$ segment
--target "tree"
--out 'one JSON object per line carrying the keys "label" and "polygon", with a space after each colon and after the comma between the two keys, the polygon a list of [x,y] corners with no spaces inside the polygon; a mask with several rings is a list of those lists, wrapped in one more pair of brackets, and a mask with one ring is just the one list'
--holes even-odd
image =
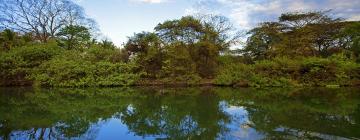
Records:
{"label": "tree", "polygon": [[203,77],[211,78],[215,74],[216,70],[217,58],[221,52],[228,50],[231,45],[237,42],[239,36],[230,34],[233,28],[231,24],[227,18],[220,16],[203,15],[198,17],[190,16],[186,16],[181,18],[177,20],[165,21],[164,23],[158,24],[155,28],[156,33],[166,45],[180,44],[189,52],[191,61],[195,62],[196,68],[196,73]]}
{"label": "tree", "polygon": [[182,42],[175,42],[167,46],[165,51],[166,57],[164,61],[164,65],[162,68],[162,74],[166,77],[173,78],[173,80],[176,80],[189,83],[193,81],[198,79],[198,75],[196,69],[196,64],[192,58],[188,48],[186,48]]}
{"label": "tree", "polygon": [[342,20],[338,18],[334,19],[328,16],[327,13],[331,11],[316,11],[314,12],[294,12],[286,13],[282,14],[279,18],[279,22],[280,22],[286,26],[287,28],[291,30],[305,27],[306,26],[312,24],[320,24],[333,23],[337,21],[341,21]]}
{"label": "tree", "polygon": [[158,34],[147,32],[141,32],[143,33],[138,33],[131,37],[129,37],[128,41],[125,45],[126,50],[133,54],[139,53],[143,53],[147,52],[148,49],[152,47],[159,47],[159,49],[162,45],[162,42],[160,38],[156,35]]}
{"label": "tree", "polygon": [[0,33],[0,51],[1,49],[6,50],[10,50],[12,48],[24,45],[29,42],[33,41],[33,38],[31,34],[21,34],[13,31],[9,29],[6,29],[1,32]]}
{"label": "tree", "polygon": [[337,36],[347,23],[338,18],[332,18],[326,14],[329,11],[320,11],[318,12],[295,12],[282,14],[277,22],[268,22],[260,24],[260,26],[253,29],[248,32],[249,36],[246,47],[242,50],[247,54],[251,54],[255,59],[261,59],[270,58],[276,56],[321,56],[326,57],[331,55],[344,48],[345,41]]}
{"label": "tree", "polygon": [[206,34],[205,38],[207,41],[211,41],[218,46],[221,46],[220,50],[222,51],[226,51],[231,45],[237,45],[242,42],[238,39],[242,36],[242,32],[236,30],[232,23],[231,22],[227,17],[218,15],[199,15],[195,18],[199,19],[205,28]]}
{"label": "tree", "polygon": [[211,43],[207,42],[202,42],[197,43],[192,47],[193,51],[190,52],[194,53],[192,55],[192,61],[194,61],[196,65],[196,70],[201,77],[208,78],[213,78],[216,72],[218,64],[217,59],[218,61],[219,51],[219,47]]}
{"label": "tree", "polygon": [[19,41],[17,41],[17,37],[18,37],[16,33],[8,29],[5,29],[4,31],[0,33],[0,40],[1,48],[5,50],[9,50],[12,46],[17,45],[15,44]]}
{"label": "tree", "polygon": [[160,36],[164,42],[170,44],[177,41],[183,42],[186,45],[195,43],[199,41],[204,33],[203,25],[202,25],[200,20],[197,19],[192,16],[187,16],[177,20],[165,21],[164,23],[158,24],[155,28],[156,33]]}
{"label": "tree", "polygon": [[57,35],[58,36],[61,38],[61,44],[67,48],[70,49],[72,49],[76,47],[81,47],[79,46],[84,45],[90,41],[91,36],[89,32],[88,28],[84,27],[85,26],[74,25],[70,25],[61,29]]}
{"label": "tree", "polygon": [[347,48],[352,51],[354,55],[357,59],[357,61],[360,61],[360,22],[351,22],[342,30],[342,34],[341,36],[345,39],[349,41],[346,41]]}
{"label": "tree", "polygon": [[66,26],[71,25],[76,25],[80,24],[88,26],[92,26],[94,21],[86,17],[81,7],[70,0],[1,0],[0,11],[0,25],[6,28],[12,29],[17,32],[26,33],[31,33],[39,40],[43,42],[47,42],[49,38],[54,38],[60,29]]}
{"label": "tree", "polygon": [[113,42],[107,39],[103,39],[103,41],[102,39],[100,43],[99,41],[99,45],[104,48],[112,49],[116,48],[116,47]]}
{"label": "tree", "polygon": [[126,49],[130,55],[136,56],[136,61],[140,67],[140,71],[142,71],[146,73],[146,77],[154,78],[160,75],[159,74],[159,73],[162,68],[163,64],[163,52],[162,48],[163,44],[159,37],[154,33],[144,32],[140,33],[138,33],[131,37],[130,36],[128,41],[125,45],[125,51]]}
{"label": "tree", "polygon": [[247,43],[243,51],[245,53],[251,56],[255,59],[263,59],[271,57],[273,55],[271,51],[275,49],[274,44],[278,43],[281,39],[280,35],[283,28],[282,25],[276,22],[265,22],[260,25],[260,26],[253,29],[247,33],[251,36],[247,39]]}
{"label": "tree", "polygon": [[342,20],[338,18],[332,18],[326,14],[330,11],[316,11],[314,12],[300,12],[288,13],[282,14],[279,18],[279,22],[284,25],[286,37],[288,37],[286,42],[282,42],[295,50],[295,53],[298,52],[302,55],[316,55],[327,56],[331,55],[330,48],[335,48],[341,46],[335,43],[335,35],[339,34],[341,27],[339,23]]}
{"label": "tree", "polygon": [[225,50],[233,44],[238,43],[239,35],[238,33],[232,34],[234,28],[231,23],[226,17],[213,15],[199,15],[198,17],[190,16],[185,16],[180,19],[176,20],[166,21],[163,23],[159,24],[155,27],[155,31],[164,42],[170,44],[179,41],[184,43],[188,45],[194,44],[198,42],[205,41],[210,42],[215,45],[219,47],[219,50]]}

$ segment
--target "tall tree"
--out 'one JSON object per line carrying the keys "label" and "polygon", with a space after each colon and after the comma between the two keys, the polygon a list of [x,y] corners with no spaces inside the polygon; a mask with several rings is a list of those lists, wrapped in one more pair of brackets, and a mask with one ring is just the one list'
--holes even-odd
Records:
{"label": "tall tree", "polygon": [[283,29],[283,25],[279,23],[275,22],[266,22],[261,24],[260,25],[260,26],[253,29],[248,32],[249,36],[247,40],[247,44],[243,50],[247,55],[251,56],[255,59],[264,59],[273,56],[272,52],[275,50],[275,46],[273,46],[281,40],[281,33]]}
{"label": "tall tree", "polygon": [[86,17],[84,13],[82,8],[78,5],[70,0],[1,0],[0,11],[0,23],[3,27],[11,29],[18,32],[29,33],[33,33],[36,38],[41,41],[44,42],[48,41],[49,38],[55,37],[59,30],[64,27],[68,25],[75,25],[79,24],[92,26],[94,21]]}
{"label": "tall tree", "polygon": [[243,50],[246,53],[258,59],[270,58],[279,55],[295,56],[299,55],[304,56],[321,56],[326,57],[344,48],[344,42],[338,35],[347,23],[338,18],[333,18],[327,15],[327,11],[322,11],[318,12],[299,12],[282,14],[277,22],[269,22],[260,24],[260,26],[253,29],[247,34],[251,35],[248,39],[247,44]]}
{"label": "tall tree", "polygon": [[331,23],[342,20],[338,18],[334,19],[328,16],[327,13],[331,11],[315,11],[313,12],[291,12],[282,14],[279,18],[279,22],[280,22],[290,29],[293,30],[295,27],[295,29],[304,27],[311,24],[322,24]]}
{"label": "tall tree", "polygon": [[216,70],[217,58],[221,52],[227,50],[232,44],[237,43],[238,36],[232,34],[233,28],[230,22],[227,18],[220,16],[205,15],[196,17],[192,16],[187,16],[180,18],[182,19],[167,21],[162,23],[155,27],[155,31],[159,36],[165,43],[165,45],[181,44],[181,47],[183,47],[187,50],[190,55],[191,59],[196,65],[196,73],[201,76],[211,78],[215,74]]}

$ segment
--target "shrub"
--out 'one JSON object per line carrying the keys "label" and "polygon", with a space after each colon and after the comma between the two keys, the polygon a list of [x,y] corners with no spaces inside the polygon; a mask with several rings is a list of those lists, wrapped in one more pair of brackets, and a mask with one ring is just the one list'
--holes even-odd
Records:
{"label": "shrub", "polygon": [[259,74],[257,74],[250,77],[250,80],[249,85],[252,87],[290,87],[299,85],[297,83],[291,79],[283,77],[274,77],[266,76]]}
{"label": "shrub", "polygon": [[99,62],[95,64],[95,85],[98,86],[128,86],[133,84],[138,80],[139,76],[140,75],[132,73],[132,71],[134,67],[134,65],[130,63],[127,64],[123,63],[117,63],[103,62]]}
{"label": "shrub", "polygon": [[360,65],[354,61],[356,61],[356,60],[351,59],[344,54],[336,54],[338,55],[334,55],[329,59],[332,61],[337,64],[336,71],[336,83],[339,83],[339,85],[350,85],[355,81],[359,80],[360,78]]}
{"label": "shrub", "polygon": [[222,68],[221,69],[219,73],[216,77],[215,79],[215,83],[219,85],[232,85],[236,84],[240,82],[245,82],[251,79],[248,78],[250,78],[254,75],[252,66],[239,63],[238,64],[234,63],[232,64],[228,64],[226,65]]}
{"label": "shrub", "polygon": [[303,84],[308,85],[325,86],[329,84],[334,84],[338,85],[339,84],[344,84],[338,82],[345,80],[347,76],[342,69],[338,68],[342,62],[341,61],[322,58],[310,57],[312,58],[305,58],[302,62],[302,66],[301,70],[302,78],[299,79]]}
{"label": "shrub", "polygon": [[269,60],[261,60],[252,65],[238,64],[234,63],[224,64],[215,80],[216,84],[221,85],[233,85],[241,83],[246,83],[250,86],[255,87],[272,87],[305,86],[325,86],[330,85],[347,86],[359,83],[360,69],[360,65],[349,59],[341,55],[335,55],[329,58],[322,58],[314,57],[290,59],[284,57],[280,57]]}
{"label": "shrub", "polygon": [[94,69],[90,62],[77,59],[71,60],[65,60],[60,58],[56,58],[43,64],[33,73],[31,77],[35,80],[36,85],[45,86],[71,87],[93,86],[94,84],[94,78],[88,75],[92,75],[92,69]]}
{"label": "shrub", "polygon": [[31,72],[34,68],[51,59],[55,56],[60,54],[63,50],[55,45],[57,43],[51,42],[46,44],[35,44],[27,46],[14,48],[5,53],[0,54],[0,76],[3,78],[0,81],[0,85],[4,86],[17,85],[28,85],[32,82],[26,78]]}
{"label": "shrub", "polygon": [[32,77],[36,82],[36,84],[42,86],[65,87],[81,87],[104,86],[126,86],[131,85],[139,78],[138,74],[131,73],[134,66],[132,63],[124,64],[126,63],[113,63],[106,61],[92,62],[87,60],[85,56],[78,55],[74,56],[75,52],[68,52],[66,57],[60,56],[41,65],[34,73]]}
{"label": "shrub", "polygon": [[86,55],[86,59],[93,62],[102,61],[117,62],[127,62],[128,56],[127,52],[120,50],[122,49],[112,48],[105,48],[96,45],[91,47],[85,51]]}
{"label": "shrub", "polygon": [[278,57],[271,60],[264,60],[256,62],[254,66],[255,66],[255,71],[258,73],[272,77],[276,77],[280,76],[287,77],[292,77],[294,78],[298,76],[299,74],[298,72],[300,68],[300,64],[299,61],[293,60],[286,57]]}

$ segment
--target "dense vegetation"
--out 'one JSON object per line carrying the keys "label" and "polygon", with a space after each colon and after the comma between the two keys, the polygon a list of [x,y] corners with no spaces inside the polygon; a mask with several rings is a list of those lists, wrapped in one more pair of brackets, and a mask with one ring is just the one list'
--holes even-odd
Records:
{"label": "dense vegetation", "polygon": [[[226,17],[209,15],[197,16],[186,16],[179,19],[166,21],[157,25],[152,32],[145,32],[137,33],[130,37],[121,49],[108,40],[96,41],[96,27],[93,21],[85,16],[81,7],[74,3],[64,0],[36,5],[33,0],[9,1],[2,9],[0,29],[2,28],[0,35],[1,50],[0,55],[0,86],[29,85],[71,87],[98,86],[114,86],[160,84],[184,84],[189,85],[204,84],[211,84],[231,86],[254,86],[258,87],[267,86],[351,86],[360,84],[360,22],[356,21],[351,22],[328,16],[326,12],[302,12],[282,14],[277,22],[265,22],[251,30],[245,35],[239,34]],[[42,14],[34,16],[29,20],[23,18],[37,12],[41,12]],[[240,41],[243,36],[248,36],[246,43],[241,43]],[[236,50],[229,48],[233,46],[244,46]],[[47,8],[35,8],[42,5]],[[18,13],[18,9],[26,9]]]}

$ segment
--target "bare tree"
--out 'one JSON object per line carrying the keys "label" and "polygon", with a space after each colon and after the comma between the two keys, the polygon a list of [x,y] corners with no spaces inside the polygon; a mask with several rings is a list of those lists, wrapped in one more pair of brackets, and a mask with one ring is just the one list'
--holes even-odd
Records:
{"label": "bare tree", "polygon": [[56,33],[62,28],[68,25],[77,25],[79,24],[84,25],[93,26],[94,22],[90,19],[86,17],[82,8],[78,5],[70,0],[0,0],[0,26],[14,30],[18,32],[29,33],[33,33],[36,38],[42,42],[46,42],[50,38],[55,37]]}
{"label": "bare tree", "polygon": [[244,34],[246,34],[242,31],[238,31],[238,30],[227,17],[219,15],[205,14],[196,14],[195,17],[201,21],[205,26],[210,27],[217,33],[219,38],[222,40],[224,44],[221,45],[225,46],[229,46],[227,47],[238,45],[242,43],[240,39],[240,38],[244,37]]}

